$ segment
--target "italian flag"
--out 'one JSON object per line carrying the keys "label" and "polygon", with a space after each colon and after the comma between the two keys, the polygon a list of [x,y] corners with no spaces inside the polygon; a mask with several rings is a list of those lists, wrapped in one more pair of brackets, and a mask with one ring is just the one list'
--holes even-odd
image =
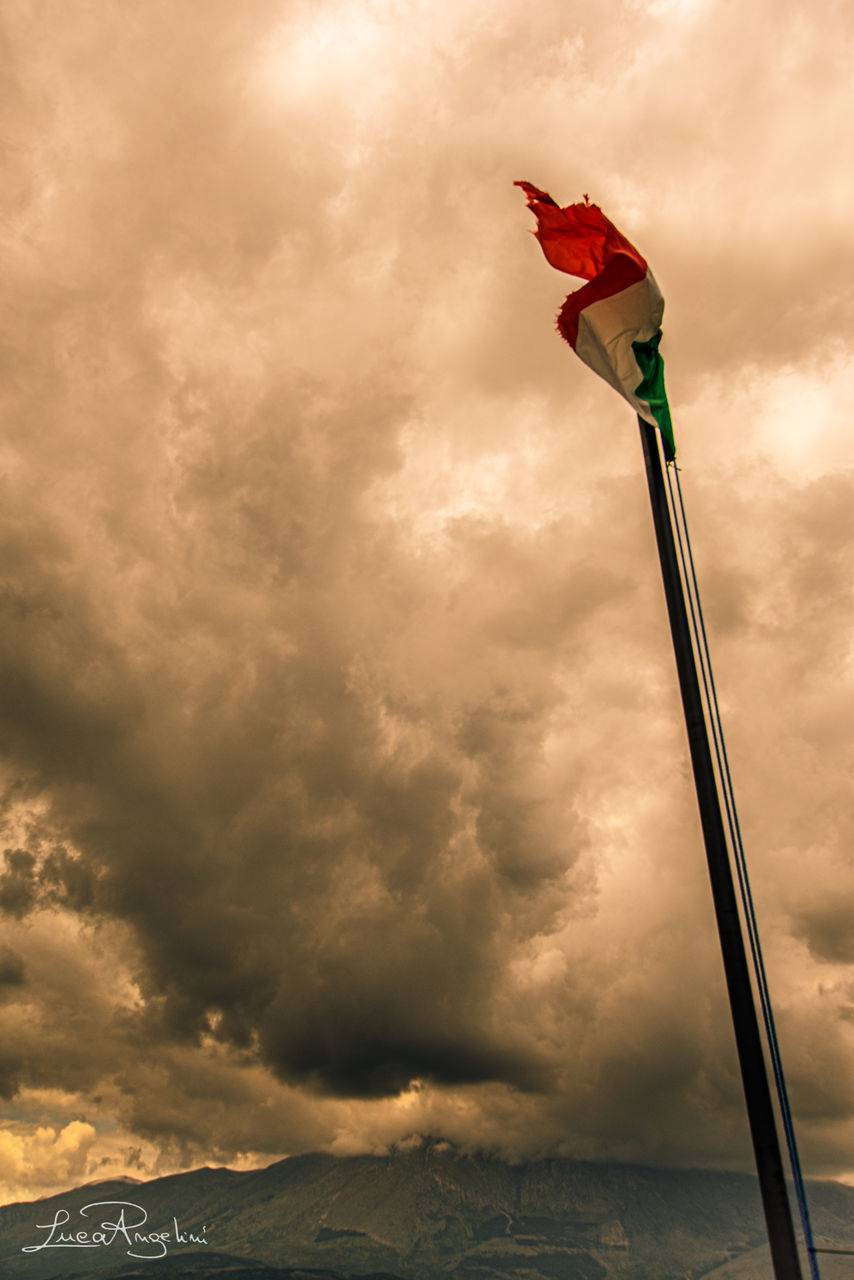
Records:
{"label": "italian flag", "polygon": [[589,281],[566,298],[557,320],[557,328],[579,357],[626,398],[639,416],[660,430],[666,460],[675,459],[673,429],[664,386],[663,361],[659,352],[664,301],[646,261],[594,203],[576,203],[561,209],[549,194],[524,181],[514,183],[524,190],[538,223],[535,234],[549,263],[557,269]]}

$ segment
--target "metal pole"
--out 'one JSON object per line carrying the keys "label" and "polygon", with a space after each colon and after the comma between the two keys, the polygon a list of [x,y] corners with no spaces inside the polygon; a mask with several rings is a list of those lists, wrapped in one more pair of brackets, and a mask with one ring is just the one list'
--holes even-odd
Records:
{"label": "metal pole", "polygon": [[703,834],[750,1129],[776,1280],[802,1280],[802,1275],[752,990],[707,729],[655,429],[639,417],[651,505]]}

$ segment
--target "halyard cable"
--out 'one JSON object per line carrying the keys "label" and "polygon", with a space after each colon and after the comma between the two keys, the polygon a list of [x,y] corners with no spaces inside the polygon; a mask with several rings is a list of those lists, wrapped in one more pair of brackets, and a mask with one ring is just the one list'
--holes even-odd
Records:
{"label": "halyard cable", "polygon": [[[674,468],[684,540],[690,568],[690,581],[685,563],[681,532],[677,523],[677,530],[686,584],[696,604],[699,627],[694,619],[694,632],[698,650],[708,673],[707,702],[715,740],[719,771],[724,792],[731,838],[763,1015],[794,1183],[813,1280],[820,1279],[802,1172],[771,1002],[758,928],[724,738],[688,528],[678,471]],[[668,484],[673,502],[672,483],[668,474]]]}
{"label": "halyard cable", "polygon": [[[774,1076],[812,1279],[820,1280],[820,1276],[803,1179],[761,947],[720,715],[680,481],[677,467],[669,465],[665,468],[672,516],[689,606],[691,624],[700,664],[704,690],[736,867]],[[671,471],[675,472],[678,507],[674,495]]]}
{"label": "halyard cable", "polygon": [[694,636],[701,665],[720,778],[726,806],[728,823],[759,992],[760,1000],[798,1203],[813,1280],[820,1280],[800,1163],[772,1008],[732,784],[708,646],[678,470],[674,467],[680,508],[677,513],[669,467],[668,485],[684,578],[688,592]]}

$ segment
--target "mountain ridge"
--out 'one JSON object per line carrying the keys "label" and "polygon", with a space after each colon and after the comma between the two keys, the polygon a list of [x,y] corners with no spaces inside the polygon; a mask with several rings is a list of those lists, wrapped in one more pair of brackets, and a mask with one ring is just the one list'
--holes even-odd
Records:
{"label": "mountain ridge", "polygon": [[[390,1154],[336,1157],[317,1153],[289,1157],[257,1171],[203,1168],[143,1182],[110,1179],[39,1200],[0,1207],[0,1269],[11,1280],[131,1279],[138,1273],[217,1280],[348,1280],[382,1276],[405,1280],[593,1280],[765,1280],[771,1273],[757,1182],[752,1175],[703,1170],[670,1170],[554,1157],[512,1164],[490,1155],[461,1152],[442,1142]],[[854,1189],[835,1183],[809,1184],[816,1240],[854,1249]],[[821,1259],[825,1280],[850,1274],[850,1259]],[[62,1234],[87,1233],[85,1244],[62,1242]]]}

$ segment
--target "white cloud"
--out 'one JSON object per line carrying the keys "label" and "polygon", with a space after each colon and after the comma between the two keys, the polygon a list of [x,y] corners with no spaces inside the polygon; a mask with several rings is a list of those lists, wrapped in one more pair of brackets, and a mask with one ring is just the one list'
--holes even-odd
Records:
{"label": "white cloud", "polygon": [[50,1127],[38,1127],[33,1131],[19,1133],[0,1128],[0,1195],[9,1200],[21,1188],[25,1187],[32,1194],[43,1194],[85,1181],[87,1172],[89,1155],[96,1137],[96,1129],[88,1123],[72,1121],[58,1131]]}

